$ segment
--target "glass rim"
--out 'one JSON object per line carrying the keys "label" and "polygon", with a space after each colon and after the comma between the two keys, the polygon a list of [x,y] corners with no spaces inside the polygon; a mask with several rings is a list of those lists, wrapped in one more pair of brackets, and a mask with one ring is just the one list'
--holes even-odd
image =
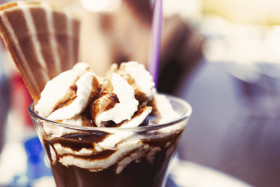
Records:
{"label": "glass rim", "polygon": [[186,110],[179,118],[170,121],[165,123],[154,124],[149,126],[128,127],[105,127],[85,126],[81,126],[73,125],[65,123],[53,121],[40,116],[33,110],[33,107],[34,103],[31,104],[28,108],[28,110],[30,117],[40,121],[46,122],[49,124],[59,127],[61,127],[74,130],[87,131],[105,131],[116,130],[120,131],[125,130],[135,131],[148,130],[154,130],[160,128],[166,127],[180,122],[185,120],[191,117],[192,112],[192,108],[190,104],[186,101],[178,97],[167,94],[165,94],[159,93],[166,96],[172,101],[174,101],[182,105]]}

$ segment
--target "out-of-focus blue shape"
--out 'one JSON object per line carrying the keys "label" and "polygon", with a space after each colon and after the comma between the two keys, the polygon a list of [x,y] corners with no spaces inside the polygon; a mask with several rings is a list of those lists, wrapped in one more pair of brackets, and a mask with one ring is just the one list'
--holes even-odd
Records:
{"label": "out-of-focus blue shape", "polygon": [[45,154],[39,139],[38,137],[32,137],[24,142],[24,146],[28,157],[27,169],[26,173],[15,176],[13,180],[11,185],[13,186],[22,187],[31,187],[34,181],[35,181],[43,177],[51,177],[52,173],[50,168],[45,161]]}

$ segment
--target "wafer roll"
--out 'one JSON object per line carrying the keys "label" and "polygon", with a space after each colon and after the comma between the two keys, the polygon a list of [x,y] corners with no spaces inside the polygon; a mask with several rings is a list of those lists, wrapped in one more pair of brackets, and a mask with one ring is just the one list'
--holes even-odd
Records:
{"label": "wafer roll", "polygon": [[16,64],[32,97],[36,103],[40,97],[40,94],[44,87],[46,82],[63,71],[71,68],[78,60],[79,38],[80,22],[72,15],[60,7],[56,7],[45,2],[25,1],[23,2],[14,2],[5,4],[0,6],[0,33]]}

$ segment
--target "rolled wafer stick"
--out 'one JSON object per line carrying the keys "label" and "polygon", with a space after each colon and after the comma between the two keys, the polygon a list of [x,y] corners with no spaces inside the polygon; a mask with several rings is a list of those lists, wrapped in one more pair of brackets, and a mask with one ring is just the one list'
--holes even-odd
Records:
{"label": "rolled wafer stick", "polygon": [[45,2],[35,1],[25,1],[23,2],[14,2],[5,4],[0,6],[0,33],[15,62],[32,97],[35,102],[39,101],[40,94],[48,80],[49,80],[63,71],[71,68],[78,60],[80,22],[76,17],[60,7],[56,7]]}

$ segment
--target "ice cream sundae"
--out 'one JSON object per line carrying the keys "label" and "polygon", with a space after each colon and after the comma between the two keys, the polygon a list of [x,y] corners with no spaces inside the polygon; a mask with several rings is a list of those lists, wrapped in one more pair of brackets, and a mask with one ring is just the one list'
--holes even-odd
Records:
{"label": "ice cream sundae", "polygon": [[0,32],[18,68],[21,73],[35,103],[29,109],[30,115],[46,152],[58,187],[78,187],[96,186],[101,187],[122,186],[132,186],[155,187],[164,185],[168,165],[191,113],[191,107],[185,102],[177,98],[157,93],[152,77],[142,64],[134,61],[126,62],[119,65],[113,64],[104,77],[95,74],[93,69],[86,62],[78,62],[78,45],[79,21],[68,12],[43,2],[16,2],[0,6]]}

